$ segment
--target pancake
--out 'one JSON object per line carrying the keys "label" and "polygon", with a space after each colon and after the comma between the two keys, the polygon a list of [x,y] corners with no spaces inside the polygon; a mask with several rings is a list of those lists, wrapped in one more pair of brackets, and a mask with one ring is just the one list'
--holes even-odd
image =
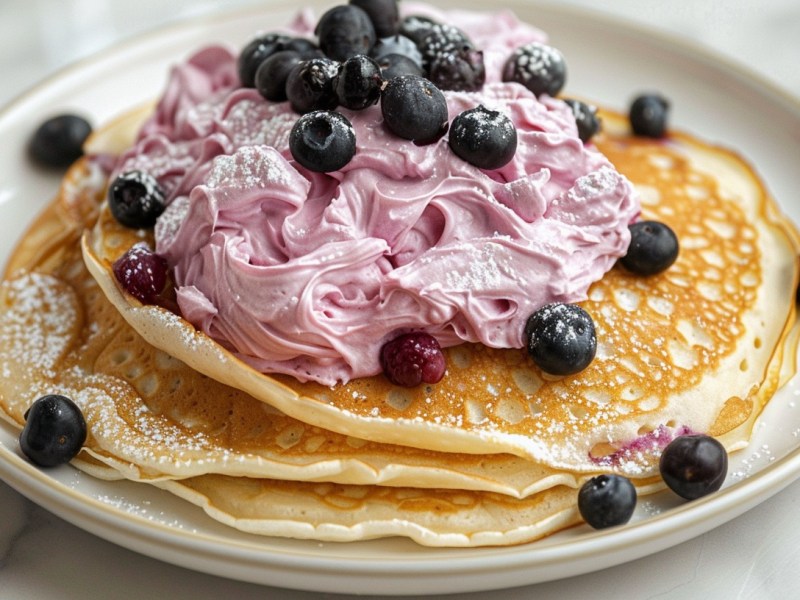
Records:
{"label": "pancake", "polygon": [[[233,527],[257,534],[340,541],[399,535],[430,546],[498,545],[531,541],[580,521],[575,505],[576,487],[591,474],[612,469],[632,475],[641,494],[661,488],[648,460],[630,460],[630,454],[614,445],[600,447],[589,468],[557,469],[546,463],[504,453],[447,453],[350,437],[288,416],[243,391],[212,379],[150,344],[123,317],[163,310],[139,305],[110,284],[124,302],[114,307],[85,268],[79,246],[81,234],[102,214],[105,182],[97,165],[85,160],[71,169],[57,199],[24,236],[10,260],[2,293],[0,363],[6,375],[0,388],[0,398],[6,418],[19,427],[28,404],[41,393],[72,394],[86,414],[91,436],[75,465],[96,476],[111,479],[120,477],[156,485],[197,505],[214,518]],[[754,418],[777,385],[793,375],[797,338],[782,328],[763,365],[763,379],[747,396],[724,403],[713,424],[729,451],[746,444]],[[673,209],[659,201],[676,188],[662,175],[666,159],[662,145],[627,137],[620,122],[607,113],[603,149],[644,191],[646,214],[665,218]],[[606,290],[605,282],[643,294],[643,285],[678,285],[664,277],[639,279],[617,268],[591,290],[585,307],[596,306],[600,316],[610,294],[612,308],[630,307],[630,298]],[[703,147],[719,162],[696,163],[683,175],[690,186],[707,186],[724,165],[749,181],[750,172],[727,152]],[[762,215],[761,227],[794,249],[794,231],[776,218],[772,224]],[[636,432],[652,444],[652,459],[669,436],[661,431],[674,426],[667,421],[663,429]],[[101,150],[130,128],[113,126],[94,137],[93,146]],[[505,376],[519,385],[519,367],[535,370],[524,358],[514,360]],[[211,342],[182,323],[189,348]],[[128,230],[115,230],[104,238],[109,248],[113,239],[123,247],[129,240]],[[668,157],[695,141],[687,137],[674,136]],[[483,353],[496,352],[466,346],[462,358],[465,365]],[[706,213],[723,222],[735,222],[717,207]],[[565,383],[539,377],[539,391]],[[724,207],[733,199],[714,192],[713,198]],[[793,260],[785,277],[794,286]],[[689,255],[693,246],[708,249],[698,241],[688,243]],[[786,320],[794,318],[790,301]],[[776,208],[765,200],[764,212]],[[226,355],[214,344],[215,356]]]}
{"label": "pancake", "polygon": [[492,349],[472,343],[445,350],[449,369],[440,383],[411,389],[392,386],[383,376],[367,377],[330,387],[257,372],[179,316],[162,307],[144,306],[123,292],[112,275],[111,263],[141,238],[140,232],[123,229],[103,207],[96,226],[83,237],[85,263],[111,302],[144,339],[198,371],[245,392],[304,423],[362,439],[437,451],[479,454],[509,453],[557,470],[591,473],[607,467],[632,476],[654,475],[660,450],[673,436],[689,430],[719,436],[731,451],[746,445],[753,422],[779,384],[784,340],[794,320],[794,293],[797,283],[797,233],[780,212],[750,167],[734,153],[676,133],[661,141],[629,136],[624,118],[606,112],[603,116],[605,133],[596,139],[598,148],[634,183],[642,198],[643,217],[667,222],[682,243],[678,261],[664,273],[646,278],[632,274],[617,266],[591,288],[583,306],[595,320],[598,342],[597,358],[584,372],[557,379],[543,374],[521,350]]}

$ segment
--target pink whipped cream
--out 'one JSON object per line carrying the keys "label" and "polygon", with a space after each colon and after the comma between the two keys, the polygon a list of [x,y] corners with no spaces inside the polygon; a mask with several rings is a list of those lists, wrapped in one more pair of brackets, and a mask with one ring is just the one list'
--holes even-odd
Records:
{"label": "pink whipped cream", "polygon": [[[480,93],[446,93],[450,117],[481,104],[509,115],[517,128],[519,143],[514,160],[497,171],[483,171],[459,159],[449,148],[446,138],[422,147],[392,135],[383,125],[379,106],[358,112],[341,109],[356,130],[357,150],[354,159],[338,173],[314,174],[292,160],[287,138],[297,116],[286,103],[267,103],[255,90],[238,88],[235,52],[221,46],[204,49],[174,69],[165,93],[134,147],[119,160],[117,172],[140,169],[155,175],[167,193],[169,206],[155,228],[157,248],[172,268],[182,315],[261,372],[283,373],[328,384],[378,373],[380,346],[404,331],[429,331],[445,347],[467,341],[505,348],[523,347],[523,327],[529,315],[547,302],[578,302],[628,248],[628,225],[640,211],[632,186],[598,151],[581,143],[571,111],[561,100],[535,97],[520,85],[500,83],[501,66],[517,46],[546,39],[540,31],[519,21],[510,13],[439,12],[415,5],[412,10],[461,27],[484,53],[488,80]],[[312,36],[314,19],[304,12],[290,28],[293,34]]]}

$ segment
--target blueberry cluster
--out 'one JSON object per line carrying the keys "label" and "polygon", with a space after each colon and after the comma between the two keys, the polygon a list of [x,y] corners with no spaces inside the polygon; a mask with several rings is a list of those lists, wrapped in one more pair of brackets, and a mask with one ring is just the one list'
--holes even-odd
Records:
{"label": "blueberry cluster", "polygon": [[[349,4],[335,6],[322,15],[316,27],[317,42],[275,33],[260,36],[249,43],[241,51],[238,62],[240,80],[243,86],[257,88],[267,100],[280,101],[288,98],[298,112],[330,108],[338,103],[351,109],[347,101],[360,88],[367,88],[359,97],[357,105],[374,96],[374,85],[400,75],[415,75],[427,78],[442,90],[477,91],[486,80],[482,54],[462,31],[450,25],[437,23],[426,17],[410,16],[401,21],[396,0],[351,0]],[[348,83],[338,84],[334,80],[341,78],[344,63],[357,58],[357,64],[366,69],[358,82],[354,78],[355,68],[351,68],[346,78]],[[302,64],[313,59],[326,59],[324,71],[311,76]],[[305,71],[305,75],[295,74],[295,85],[288,86],[292,71]],[[342,86],[347,88],[345,96],[340,95]]]}
{"label": "blueberry cluster", "polygon": [[[722,487],[728,473],[728,457],[724,446],[713,437],[703,434],[690,434],[677,436],[663,450],[659,463],[659,472],[666,486],[679,496],[687,500],[695,500],[717,491]],[[583,484],[578,493],[578,509],[583,518],[592,528],[601,529],[626,524],[633,515],[637,500],[636,490],[630,480],[623,476],[615,474],[603,474],[592,478]]]}
{"label": "blueberry cluster", "polygon": [[[321,16],[315,28],[316,41],[274,33],[259,36],[243,48],[238,59],[239,76],[243,86],[256,88],[265,99],[276,102],[287,101],[298,114],[314,116],[300,119],[291,134],[291,152],[297,161],[310,170],[325,172],[343,167],[353,157],[352,126],[346,118],[335,110],[340,106],[352,110],[363,110],[379,103],[386,126],[393,133],[420,145],[437,141],[449,129],[447,105],[442,91],[478,91],[486,81],[483,54],[460,29],[422,16],[399,17],[397,0],[351,0],[349,4],[335,6]],[[516,148],[516,133],[508,118],[499,115],[496,128],[467,127],[470,136],[480,135],[487,139],[466,139],[463,134],[451,145],[457,154],[474,165],[488,169],[499,168],[510,160]],[[326,132],[344,132],[345,140],[328,139]]]}

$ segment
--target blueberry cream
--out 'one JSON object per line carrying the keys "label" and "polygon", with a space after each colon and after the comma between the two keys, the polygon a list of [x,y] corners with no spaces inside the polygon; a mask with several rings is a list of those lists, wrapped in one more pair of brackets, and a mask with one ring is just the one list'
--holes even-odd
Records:
{"label": "blueberry cream", "polygon": [[[166,207],[155,223],[155,251],[167,261],[182,316],[259,370],[329,384],[381,373],[381,348],[405,333],[424,333],[442,347],[475,341],[494,348],[525,348],[527,318],[546,304],[583,301],[591,284],[601,278],[629,248],[630,226],[641,212],[633,187],[591,143],[593,112],[557,98],[567,75],[562,55],[548,46],[545,34],[508,13],[440,12],[428,6],[405,4],[392,40],[393,22],[381,23],[379,36],[368,14],[355,3],[315,18],[303,11],[287,29],[262,36],[239,51],[212,45],[176,67],[152,118],[145,124],[134,147],[121,157],[112,176],[141,172],[156,181]],[[387,78],[384,66],[401,69],[397,78]]]}

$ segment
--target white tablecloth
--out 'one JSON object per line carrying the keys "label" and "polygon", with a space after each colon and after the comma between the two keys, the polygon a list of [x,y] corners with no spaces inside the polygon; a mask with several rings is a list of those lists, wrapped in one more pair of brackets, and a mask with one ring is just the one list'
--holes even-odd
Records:
{"label": "white tablecloth", "polygon": [[[724,598],[755,599],[800,597],[800,519],[796,518],[800,501],[800,482],[796,482],[779,494],[739,518],[700,537],[661,553],[601,572],[520,589],[470,595],[460,597],[525,599],[608,598]],[[0,598],[174,598],[299,599],[325,597],[318,594],[260,587],[205,575],[165,564],[113,545],[80,530],[30,502],[0,482]],[[227,1],[189,0],[3,0],[0,4],[0,106],[62,66],[151,27],[191,15],[255,2],[248,0]],[[722,55],[760,72],[778,86],[800,98],[800,2],[794,0],[658,2],[651,0],[616,0],[603,6],[589,0],[566,0],[567,4],[598,10],[707,45]]]}

